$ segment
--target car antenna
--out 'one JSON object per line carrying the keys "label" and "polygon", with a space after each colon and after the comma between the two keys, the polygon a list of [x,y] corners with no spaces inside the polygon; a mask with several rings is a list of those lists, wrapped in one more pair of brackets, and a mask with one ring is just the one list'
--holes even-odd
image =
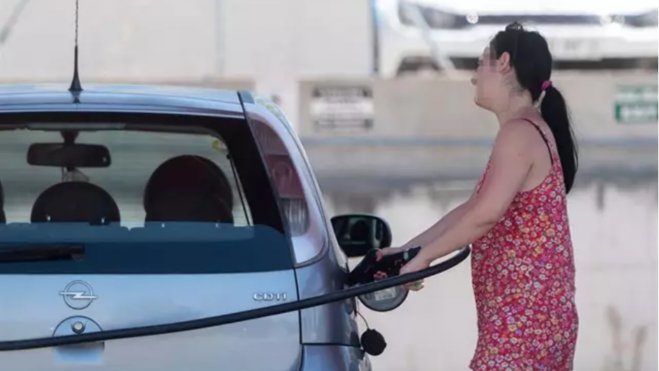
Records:
{"label": "car antenna", "polygon": [[73,79],[70,86],[69,91],[74,94],[76,102],[78,104],[78,94],[83,91],[79,77],[78,66],[78,20],[79,4],[79,0],[76,0],[75,5],[76,3],[75,26],[75,35],[74,58],[74,72]]}

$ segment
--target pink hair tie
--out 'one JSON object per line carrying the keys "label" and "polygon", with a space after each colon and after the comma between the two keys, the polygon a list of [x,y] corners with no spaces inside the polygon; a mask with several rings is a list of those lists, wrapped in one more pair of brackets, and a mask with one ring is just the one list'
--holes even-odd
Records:
{"label": "pink hair tie", "polygon": [[552,84],[553,83],[549,80],[545,81],[542,85],[542,91],[546,91]]}

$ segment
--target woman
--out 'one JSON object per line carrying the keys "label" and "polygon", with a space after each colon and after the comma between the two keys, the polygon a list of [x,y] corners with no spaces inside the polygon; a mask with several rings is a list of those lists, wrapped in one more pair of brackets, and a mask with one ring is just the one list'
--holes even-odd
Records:
{"label": "woman", "polygon": [[[430,228],[400,248],[382,250],[383,255],[420,245],[423,249],[400,272],[404,274],[426,269],[433,261],[472,243],[472,280],[478,316],[478,340],[475,353],[470,365],[471,370],[540,370],[563,371],[572,370],[579,318],[575,306],[575,272],[571,239],[566,206],[566,194],[572,189],[577,167],[577,153],[564,98],[550,82],[552,59],[546,40],[537,33],[524,30],[519,24],[513,24],[497,34],[484,51],[472,83],[476,86],[475,104],[496,114],[500,126],[488,164],[471,197]],[[418,282],[408,288],[418,291],[423,286]]]}

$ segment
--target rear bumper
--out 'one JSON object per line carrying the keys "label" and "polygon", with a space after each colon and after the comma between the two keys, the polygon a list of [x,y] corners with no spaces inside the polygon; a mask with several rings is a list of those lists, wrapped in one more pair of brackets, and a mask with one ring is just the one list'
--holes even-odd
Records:
{"label": "rear bumper", "polygon": [[[537,30],[548,40],[555,61],[589,61],[593,62],[612,59],[639,59],[658,58],[658,36],[656,28],[639,29],[609,28],[590,26],[538,26]],[[400,66],[404,61],[431,57],[431,49],[419,29],[398,24],[384,22],[380,27],[379,39],[380,45],[380,71],[386,77],[395,76]],[[441,53],[452,59],[478,59],[484,48],[496,33],[504,29],[505,25],[475,27],[468,30],[434,30],[430,32],[429,37]]]}
{"label": "rear bumper", "polygon": [[302,361],[300,371],[373,371],[368,356],[361,349],[354,347],[335,345],[304,345]]}

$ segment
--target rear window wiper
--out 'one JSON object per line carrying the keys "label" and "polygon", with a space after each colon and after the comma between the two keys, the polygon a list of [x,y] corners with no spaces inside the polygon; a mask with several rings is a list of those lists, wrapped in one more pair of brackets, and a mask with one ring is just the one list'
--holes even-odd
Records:
{"label": "rear window wiper", "polygon": [[84,257],[85,247],[83,244],[75,243],[60,243],[56,244],[31,244],[0,247],[0,263],[27,262],[51,261],[64,260],[80,260]]}

